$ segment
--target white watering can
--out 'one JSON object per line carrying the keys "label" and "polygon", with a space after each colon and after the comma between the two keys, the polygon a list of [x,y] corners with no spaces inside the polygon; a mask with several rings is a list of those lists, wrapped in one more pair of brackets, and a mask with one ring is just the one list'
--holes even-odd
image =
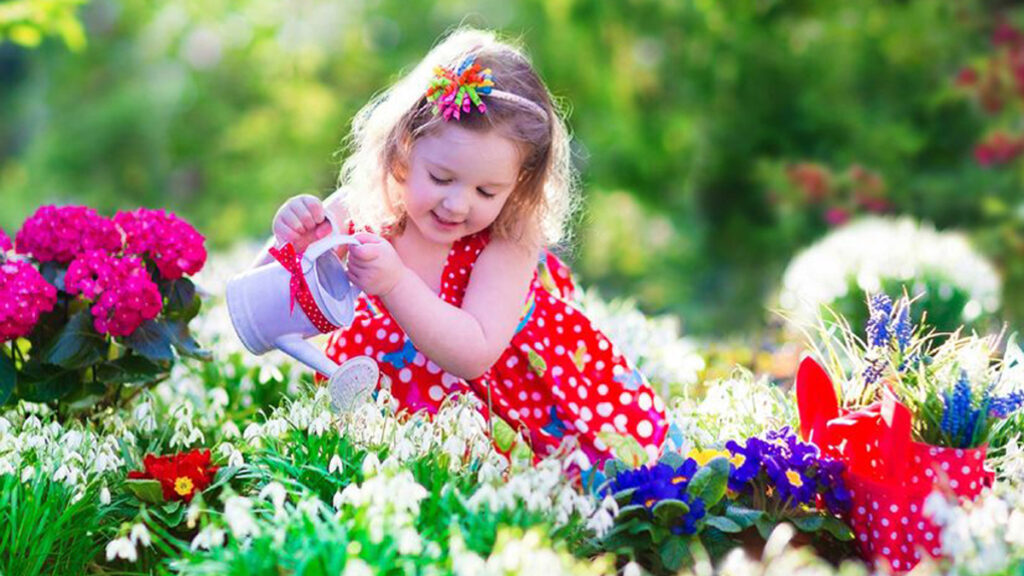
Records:
{"label": "white watering can", "polygon": [[[226,299],[233,327],[247,350],[258,356],[277,348],[329,378],[328,387],[334,408],[338,410],[349,410],[360,397],[371,392],[377,385],[379,370],[375,360],[364,356],[353,358],[340,367],[306,339],[337,328],[351,325],[359,289],[350,283],[344,265],[333,249],[342,245],[359,245],[354,236],[342,235],[336,223],[328,212],[332,233],[308,246],[296,268],[290,271],[278,260],[239,274],[230,280],[226,288]],[[300,274],[308,289],[308,293],[293,294],[293,274]]]}

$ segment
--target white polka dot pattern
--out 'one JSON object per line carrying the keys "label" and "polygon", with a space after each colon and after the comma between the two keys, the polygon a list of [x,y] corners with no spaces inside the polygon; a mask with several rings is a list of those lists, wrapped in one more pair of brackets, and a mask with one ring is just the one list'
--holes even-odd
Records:
{"label": "white polka dot pattern", "polygon": [[[391,379],[391,392],[402,406],[411,411],[425,410],[434,414],[444,398],[453,393],[472,391],[486,404],[489,397],[493,412],[524,432],[538,459],[557,449],[567,436],[575,436],[593,462],[612,456],[610,449],[597,439],[599,430],[612,430],[635,437],[649,454],[658,455],[667,432],[664,405],[646,381],[573,304],[575,290],[568,268],[552,254],[546,253],[539,263],[517,332],[500,359],[480,378],[468,383],[449,374],[420,354],[376,297],[360,296],[353,325],[330,336],[327,352],[332,359],[363,354],[368,347],[381,359],[381,373]],[[458,240],[453,246],[443,269],[440,299],[460,307],[476,260],[486,246],[489,237],[486,232]]]}

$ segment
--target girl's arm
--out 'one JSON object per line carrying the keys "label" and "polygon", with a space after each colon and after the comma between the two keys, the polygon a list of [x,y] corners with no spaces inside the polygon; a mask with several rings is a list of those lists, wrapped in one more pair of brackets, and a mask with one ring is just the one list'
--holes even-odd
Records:
{"label": "girl's arm", "polygon": [[479,377],[496,362],[508,345],[518,324],[537,262],[539,248],[525,248],[505,240],[495,239],[488,244],[475,263],[461,309],[453,306],[439,298],[414,272],[402,265],[397,281],[391,289],[380,295],[388,310],[410,338],[417,349],[447,372],[467,380]]}

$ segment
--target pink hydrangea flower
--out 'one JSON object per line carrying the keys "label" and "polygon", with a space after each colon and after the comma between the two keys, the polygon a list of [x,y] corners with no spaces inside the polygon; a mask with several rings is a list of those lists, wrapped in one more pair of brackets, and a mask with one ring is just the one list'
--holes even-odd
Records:
{"label": "pink hydrangea flower", "polygon": [[13,243],[1,227],[0,229],[0,252],[5,252],[13,249]]}
{"label": "pink hydrangea flower", "polygon": [[57,301],[57,289],[48,283],[38,271],[27,262],[13,260],[0,264],[0,343],[30,334],[41,314],[52,310]]}
{"label": "pink hydrangea flower", "polygon": [[134,256],[116,256],[97,249],[81,255],[71,263],[65,276],[65,289],[70,294],[81,294],[84,298],[93,302],[91,309],[95,329],[100,333],[119,337],[131,335],[143,322],[155,318],[161,311],[163,302],[157,286],[150,277],[141,259]]}
{"label": "pink hydrangea flower", "polygon": [[204,246],[205,238],[189,224],[172,213],[159,210],[140,208],[130,212],[119,212],[114,216],[114,220],[126,234],[127,252],[148,256],[156,265],[162,277],[171,280],[180,279],[184,274],[192,275],[201,270],[207,258],[207,253]]}
{"label": "pink hydrangea flower", "polygon": [[55,261],[61,263],[71,262],[78,253],[90,250],[118,251],[121,246],[121,234],[112,220],[102,217],[93,209],[82,206],[72,206],[60,207],[50,205],[40,207],[24,224],[15,237],[18,252],[31,255],[40,262]]}

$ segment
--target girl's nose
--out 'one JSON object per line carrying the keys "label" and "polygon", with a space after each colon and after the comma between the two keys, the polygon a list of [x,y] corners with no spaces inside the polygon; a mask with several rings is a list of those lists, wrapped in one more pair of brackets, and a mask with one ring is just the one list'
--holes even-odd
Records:
{"label": "girl's nose", "polygon": [[453,191],[443,199],[442,206],[447,213],[452,216],[464,216],[468,209],[468,202],[466,198],[466,192],[460,188]]}

